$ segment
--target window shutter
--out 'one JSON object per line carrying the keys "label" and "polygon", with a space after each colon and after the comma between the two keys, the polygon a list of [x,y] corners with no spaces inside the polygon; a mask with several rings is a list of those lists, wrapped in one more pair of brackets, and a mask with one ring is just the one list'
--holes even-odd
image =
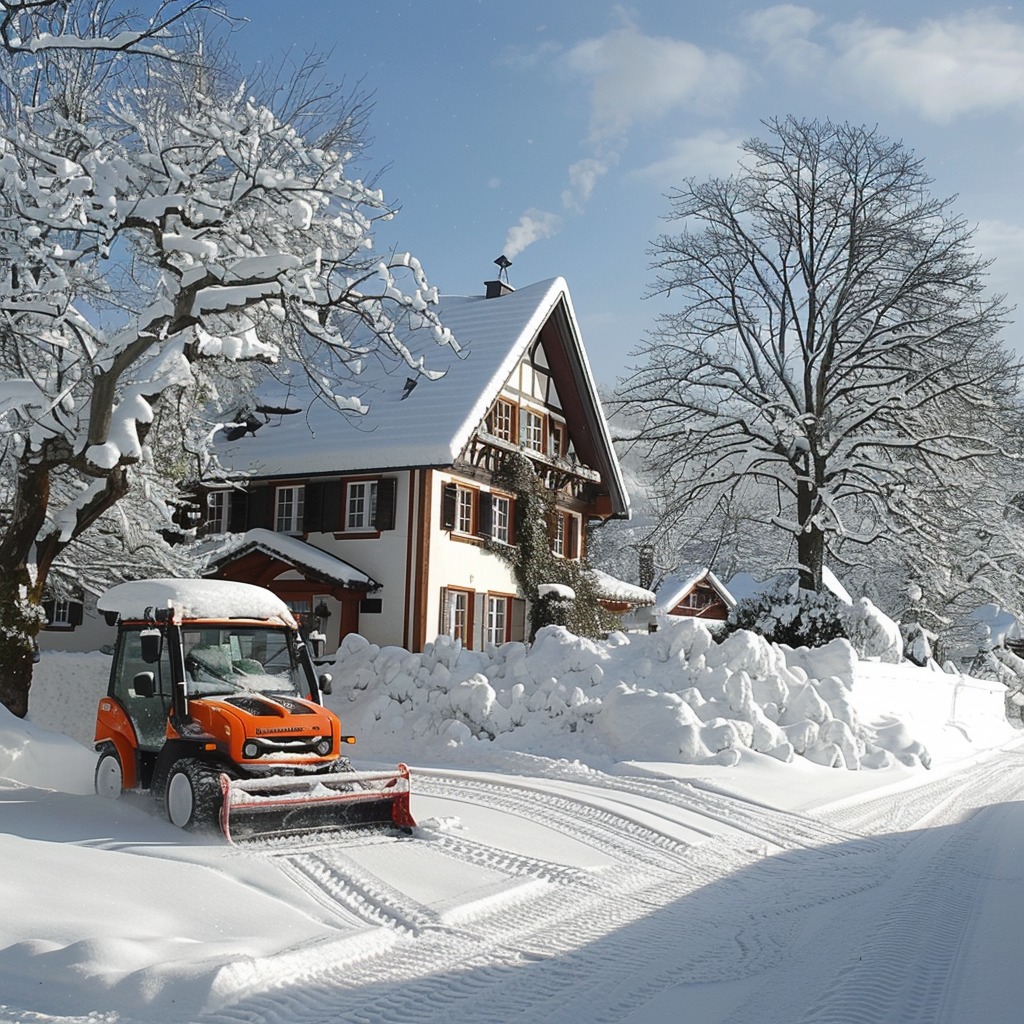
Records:
{"label": "window shutter", "polygon": [[247,507],[248,501],[247,492],[240,490],[233,490],[229,492],[228,503],[227,532],[238,533],[244,532],[247,528]]}
{"label": "window shutter", "polygon": [[579,543],[579,520],[573,515],[567,515],[566,544],[565,554],[567,558],[573,559],[577,559],[580,554],[578,547]]}
{"label": "window shutter", "polygon": [[83,624],[84,610],[83,603],[78,601],[71,601],[69,604],[68,616],[70,625],[74,628]]}
{"label": "window shutter", "polygon": [[252,487],[248,493],[246,515],[246,529],[271,528],[271,518],[270,500],[271,490],[267,485]]}
{"label": "window shutter", "polygon": [[442,526],[444,529],[451,530],[455,528],[456,518],[456,509],[457,489],[455,483],[446,483],[443,489],[442,512]]}
{"label": "window shutter", "polygon": [[492,537],[493,523],[493,499],[489,493],[480,492],[477,496],[478,505],[477,514],[477,535],[481,537],[488,538]]}
{"label": "window shutter", "polygon": [[487,594],[480,592],[472,596],[473,605],[472,650],[483,650],[485,646],[485,634],[487,618],[486,600]]}
{"label": "window shutter", "polygon": [[511,602],[511,626],[509,632],[509,640],[516,642],[524,642],[526,639],[526,601],[521,598],[513,598]]}
{"label": "window shutter", "polygon": [[322,532],[324,528],[322,522],[324,491],[323,483],[318,481],[311,481],[305,484],[302,528],[305,533]]}
{"label": "window shutter", "polygon": [[377,481],[376,509],[374,526],[378,530],[382,531],[395,529],[396,513],[397,477],[386,477]]}
{"label": "window shutter", "polygon": [[438,635],[443,636],[450,635],[448,608],[448,588],[442,586],[440,596],[439,616],[438,625]]}
{"label": "window shutter", "polygon": [[43,600],[41,603],[46,617],[47,625],[52,625],[54,619],[55,607],[55,600]]}
{"label": "window shutter", "polygon": [[342,509],[344,494],[344,488],[341,480],[323,482],[322,489],[321,516],[320,530],[324,532],[333,532],[341,530],[343,521]]}

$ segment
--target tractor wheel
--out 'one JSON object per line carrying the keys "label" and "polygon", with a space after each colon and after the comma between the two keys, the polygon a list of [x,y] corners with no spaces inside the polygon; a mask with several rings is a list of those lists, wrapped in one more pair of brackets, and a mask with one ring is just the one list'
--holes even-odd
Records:
{"label": "tractor wheel", "polygon": [[115,745],[108,742],[101,745],[95,772],[95,791],[100,796],[111,799],[118,799],[123,793],[123,769]]}
{"label": "tractor wheel", "polygon": [[168,819],[180,828],[192,831],[211,831],[219,828],[219,817],[222,799],[218,776],[209,767],[199,760],[188,758],[175,762],[169,773],[165,795],[165,807]]}

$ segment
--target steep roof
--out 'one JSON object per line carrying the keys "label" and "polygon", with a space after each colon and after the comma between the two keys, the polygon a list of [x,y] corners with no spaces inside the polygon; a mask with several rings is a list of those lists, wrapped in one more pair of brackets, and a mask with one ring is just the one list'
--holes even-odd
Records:
{"label": "steep roof", "polygon": [[736,600],[730,591],[715,575],[709,568],[703,567],[687,571],[665,577],[656,590],[656,610],[669,612],[699,583],[706,582],[717,592],[726,606],[730,609],[736,605]]}
{"label": "steep roof", "polygon": [[[319,400],[307,401],[301,414],[270,417],[253,435],[220,446],[223,465],[266,478],[451,465],[466,445],[517,365],[541,331],[558,380],[560,397],[579,416],[580,436],[572,438],[582,459],[600,472],[616,513],[628,510],[628,498],[564,278],[558,277],[496,297],[443,297],[439,314],[458,340],[459,351],[437,344],[426,330],[411,340],[409,350],[428,370],[445,371],[440,380],[419,379],[410,392],[405,385],[412,375],[407,366],[367,359],[352,389],[371,409],[364,417],[343,416]],[[293,409],[299,401],[294,393],[290,398]]]}

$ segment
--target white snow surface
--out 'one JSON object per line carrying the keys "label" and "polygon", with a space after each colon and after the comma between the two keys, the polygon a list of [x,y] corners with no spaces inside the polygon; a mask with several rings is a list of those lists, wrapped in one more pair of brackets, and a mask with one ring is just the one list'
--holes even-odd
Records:
{"label": "white snow surface", "polygon": [[38,665],[26,722],[0,709],[0,1021],[108,1024],[303,1024],[315,1021],[488,1021],[754,1022],[919,1020],[1008,1022],[1020,1019],[1012,959],[1024,904],[1022,787],[1024,751],[1004,715],[1004,686],[935,670],[857,659],[848,643],[791,652],[742,633],[717,646],[699,622],[684,620],[655,635],[617,634],[598,644],[549,626],[534,643],[475,653],[440,639],[421,655],[347,638],[334,665],[333,707],[357,738],[356,767],[411,763],[415,834],[329,837],[237,848],[171,827],[143,793],[108,802],[92,794],[94,712],[111,666],[109,656],[46,653]]}
{"label": "white snow surface", "polygon": [[200,579],[158,578],[120,583],[98,598],[97,606],[100,612],[117,612],[122,619],[143,619],[148,610],[173,609],[175,621],[185,618],[210,619],[253,618],[295,627],[295,618],[282,600],[267,589],[247,583]]}

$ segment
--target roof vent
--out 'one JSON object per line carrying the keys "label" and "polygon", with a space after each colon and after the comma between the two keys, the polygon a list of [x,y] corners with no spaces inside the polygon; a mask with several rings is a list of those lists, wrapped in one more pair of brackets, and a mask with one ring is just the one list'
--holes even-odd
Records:
{"label": "roof vent", "polygon": [[512,293],[515,289],[508,283],[508,269],[511,265],[511,261],[503,254],[493,261],[499,268],[498,280],[485,281],[485,298],[493,298]]}

